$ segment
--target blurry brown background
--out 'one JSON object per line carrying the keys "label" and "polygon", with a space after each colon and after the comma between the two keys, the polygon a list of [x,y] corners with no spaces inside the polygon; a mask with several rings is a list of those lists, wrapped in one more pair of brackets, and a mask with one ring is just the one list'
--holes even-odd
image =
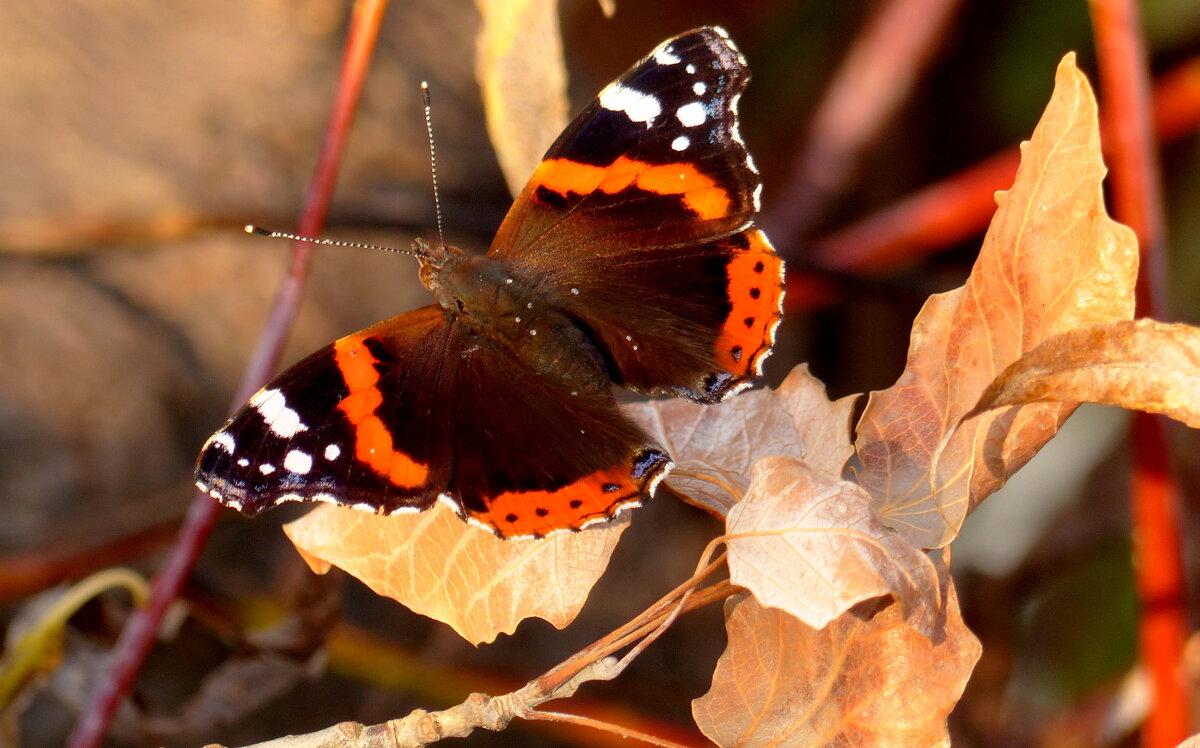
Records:
{"label": "blurry brown background", "polygon": [[[109,548],[108,562],[153,570],[190,498],[195,451],[222,419],[286,264],[288,245],[243,235],[245,223],[293,228],[321,140],[338,71],[349,2],[335,0],[145,0],[0,4],[0,577]],[[250,521],[229,514],[218,528],[188,591],[194,614],[154,656],[113,744],[234,743],[317,729],[343,719],[376,722],[481,687],[453,668],[522,681],[611,629],[689,573],[716,524],[698,512],[667,499],[641,510],[583,616],[566,633],[534,621],[500,644],[477,650],[336,574],[315,582],[282,540],[277,525],[300,509]],[[983,639],[985,654],[955,722],[956,745],[1020,745],[1044,742],[1091,699],[1109,693],[1133,662],[1133,617],[1119,429],[1055,459],[1079,472],[1041,524],[1001,526],[977,533],[1003,548],[1008,527],[1028,540],[1006,567],[962,564],[965,619]],[[451,242],[483,249],[510,202],[484,129],[473,63],[478,14],[468,0],[394,1],[388,12],[326,230],[339,237],[406,247],[413,234],[431,235],[432,200],[418,82],[432,87],[442,195]],[[1094,77],[1086,3],[971,0],[963,3],[911,98],[868,157],[863,178],[833,203],[818,229],[836,227],[1027,137],[1048,95],[1056,62],[1069,49]],[[701,24],[723,23],[743,50],[756,79],[742,103],[743,131],[764,174],[764,203],[783,188],[808,112],[875,4],[870,2],[621,2],[614,18],[582,0],[562,4],[572,100],[579,105],[662,39]],[[790,319],[767,373],[776,382],[796,361],[809,360],[835,396],[890,385],[903,361],[909,322],[927,293],[958,285],[978,248],[977,239],[886,279],[839,279],[837,301],[811,316]],[[362,250],[321,250],[287,357],[291,361],[334,338],[427,301],[408,258]],[[718,610],[687,617],[615,684],[590,686],[585,694],[689,729],[688,702],[705,688],[723,641]],[[45,690],[5,717],[28,745],[58,745],[96,668],[90,655],[110,647],[122,605],[96,603],[77,617],[65,666]],[[1200,141],[1194,135],[1172,144],[1164,155],[1171,218],[1172,310],[1177,319],[1200,321]],[[373,679],[331,654],[328,674],[305,678],[305,661],[339,609],[327,602],[331,588],[347,597],[341,616],[433,669]],[[296,656],[276,670],[214,680],[219,666],[253,661],[237,651],[235,625],[308,613],[314,639],[281,647]],[[1155,0],[1144,5],[1157,71],[1200,53],[1200,10],[1194,0]],[[474,735],[471,745],[557,745],[559,738],[514,729],[504,736]],[[25,603],[18,595],[1,600],[0,622],[11,622]],[[804,243],[777,244],[794,269],[803,267]],[[247,709],[197,697],[207,685]],[[1181,454],[1196,455],[1196,438],[1180,432]],[[1195,487],[1196,462],[1181,465]]]}

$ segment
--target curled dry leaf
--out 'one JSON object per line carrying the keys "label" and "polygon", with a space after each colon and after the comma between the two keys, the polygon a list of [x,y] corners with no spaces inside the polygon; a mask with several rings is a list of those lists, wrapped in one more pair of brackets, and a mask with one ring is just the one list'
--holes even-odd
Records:
{"label": "curled dry leaf", "polygon": [[1048,339],[1009,366],[982,395],[975,411],[1034,402],[1091,402],[1166,415],[1194,428],[1200,428],[1200,328],[1143,319],[1076,329]]}
{"label": "curled dry leaf", "polygon": [[1132,318],[1137,262],[1136,239],[1128,228],[1110,219],[1105,211],[1101,186],[1105,171],[1101,156],[1095,101],[1087,81],[1069,54],[1058,67],[1054,93],[1030,141],[1022,145],[1022,162],[1011,190],[997,194],[998,207],[968,281],[963,287],[931,298],[915,320],[905,371],[891,388],[872,394],[858,428],[859,481],[874,495],[880,517],[919,547],[940,547],[954,539],[967,513],[1030,459],[1054,434],[1073,409],[1073,404],[1050,403],[993,411],[960,423],[999,372],[1047,338],[1076,328]]}
{"label": "curled dry leaf", "polygon": [[567,124],[568,104],[566,93],[567,77],[560,33],[556,0],[475,0],[483,18],[476,51],[476,75],[482,90],[488,131],[511,194],[518,195],[544,153]]}
{"label": "curled dry leaf", "polygon": [[856,395],[830,402],[824,384],[810,375],[805,365],[796,366],[778,389],[746,392],[715,408],[678,399],[643,402],[628,405],[623,409],[672,455],[677,465],[666,481],[693,503],[721,518],[741,499],[750,483],[750,468],[754,461],[769,454],[801,458],[810,469],[839,477],[853,451],[850,441],[850,419]]}
{"label": "curled dry leaf", "polygon": [[347,571],[380,595],[394,599],[414,611],[445,623],[473,644],[490,642],[500,633],[511,633],[522,619],[541,617],[560,629],[570,623],[578,613],[630,520],[628,511],[612,522],[577,532],[559,532],[540,540],[503,540],[482,529],[467,524],[440,503],[421,513],[380,516],[344,507],[323,505],[283,529],[316,573],[325,573],[331,563]]}
{"label": "curled dry leaf", "polygon": [[928,639],[905,621],[896,604],[865,603],[839,617],[822,630],[814,629],[781,611],[760,606],[746,593],[726,601],[727,648],[718,662],[710,691],[693,702],[693,715],[702,732],[720,746],[875,746],[924,748],[950,744],[945,721],[964,688],[981,650],[979,642],[963,624],[949,574],[940,568],[945,610],[934,636]]}
{"label": "curled dry leaf", "polygon": [[786,611],[813,628],[821,628],[859,602],[884,595],[894,596],[912,626],[926,635],[932,635],[940,605],[937,572],[927,556],[875,517],[870,496],[857,484],[809,469],[803,462],[787,457],[766,457],[754,463],[752,484],[744,499],[730,511],[727,522],[730,580],[750,590],[761,604]]}

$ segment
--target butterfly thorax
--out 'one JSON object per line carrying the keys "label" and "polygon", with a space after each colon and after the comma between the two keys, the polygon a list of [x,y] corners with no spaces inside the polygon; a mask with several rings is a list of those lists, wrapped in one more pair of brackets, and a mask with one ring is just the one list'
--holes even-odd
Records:
{"label": "butterfly thorax", "polygon": [[610,389],[612,380],[600,352],[574,320],[550,303],[545,294],[515,274],[505,261],[492,257],[468,254],[447,246],[446,252],[428,274],[430,288],[447,315],[475,341],[468,352],[487,347],[503,347],[529,368],[556,381],[569,390],[595,392]]}

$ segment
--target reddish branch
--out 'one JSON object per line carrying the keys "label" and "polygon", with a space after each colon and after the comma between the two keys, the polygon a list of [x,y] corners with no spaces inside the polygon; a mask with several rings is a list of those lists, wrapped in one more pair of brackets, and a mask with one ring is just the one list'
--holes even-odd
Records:
{"label": "reddish branch", "polygon": [[[99,745],[120,702],[128,692],[155,641],[161,621],[196,563],[220,510],[220,505],[204,493],[197,493],[186,516],[182,530],[165,563],[154,579],[150,604],[132,615],[115,646],[112,666],[97,692],[93,694],[68,741],[69,748],[92,748]],[[387,0],[360,0],[354,10],[336,99],[299,225],[299,234],[317,235],[323,227],[345,144]],[[265,382],[275,370],[302,296],[313,248],[310,244],[294,243],[290,271],[280,285],[269,319],[234,400],[236,408]]]}
{"label": "reddish branch", "polygon": [[168,545],[179,529],[179,521],[174,520],[87,548],[49,551],[41,550],[0,558],[0,604],[14,601],[69,579],[78,579],[99,569],[128,562],[129,559],[141,558],[163,546]]}
{"label": "reddish branch", "polygon": [[[1019,161],[1019,151],[1014,147],[914,194],[847,227],[817,240],[812,247],[811,262],[817,266],[834,270],[878,273],[912,261],[969,237],[983,229],[995,211],[994,192],[1010,187]],[[1160,78],[1154,90],[1153,107],[1156,132],[1164,142],[1192,132],[1200,125],[1200,57],[1185,63]]]}
{"label": "reddish branch", "polygon": [[881,130],[903,104],[941,37],[942,32],[958,5],[958,0],[890,0],[884,3],[852,45],[814,112],[802,150],[793,165],[791,177],[768,212],[768,233],[784,246],[794,246],[831,199],[840,193],[855,175],[862,152],[877,140]]}
{"label": "reddish branch", "polygon": [[[1140,606],[1139,625],[1139,652],[1152,684],[1152,705],[1142,732],[1142,744],[1148,748],[1166,748],[1176,745],[1190,734],[1188,681],[1184,668],[1184,649],[1187,632],[1186,595],[1178,513],[1179,493],[1168,464],[1168,447],[1161,418],[1136,412],[1132,433],[1132,506],[1135,578]],[[1103,100],[1102,119],[1111,169],[1114,206],[1118,219],[1134,228],[1141,247],[1141,271],[1138,281],[1138,315],[1160,317],[1164,308],[1165,220],[1156,142],[1153,131],[1148,62],[1141,35],[1138,9],[1134,0],[1090,0]]]}

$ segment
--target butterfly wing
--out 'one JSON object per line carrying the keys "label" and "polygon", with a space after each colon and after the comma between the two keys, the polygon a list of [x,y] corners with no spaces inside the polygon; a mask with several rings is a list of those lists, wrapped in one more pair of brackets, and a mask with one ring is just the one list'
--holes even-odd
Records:
{"label": "butterfly wing", "polygon": [[490,249],[583,324],[609,359],[615,382],[640,391],[686,395],[702,402],[716,402],[748,384],[770,351],[781,314],[783,265],[763,233],[752,226],[759,209],[760,180],[738,131],[736,102],[750,80],[744,59],[720,28],[701,28],[667,41],[609,86],[580,114],[552,146],[508,214]]}
{"label": "butterfly wing", "polygon": [[258,393],[205,445],[198,462],[197,485],[222,502],[251,514],[288,500],[323,501],[386,513],[423,510],[442,499],[463,516],[506,537],[539,536],[560,529],[576,529],[607,518],[649,496],[670,465],[670,459],[618,410],[606,380],[596,380],[593,386],[531,370],[509,347],[473,330],[434,304],[391,319],[344,338],[304,359]]}

